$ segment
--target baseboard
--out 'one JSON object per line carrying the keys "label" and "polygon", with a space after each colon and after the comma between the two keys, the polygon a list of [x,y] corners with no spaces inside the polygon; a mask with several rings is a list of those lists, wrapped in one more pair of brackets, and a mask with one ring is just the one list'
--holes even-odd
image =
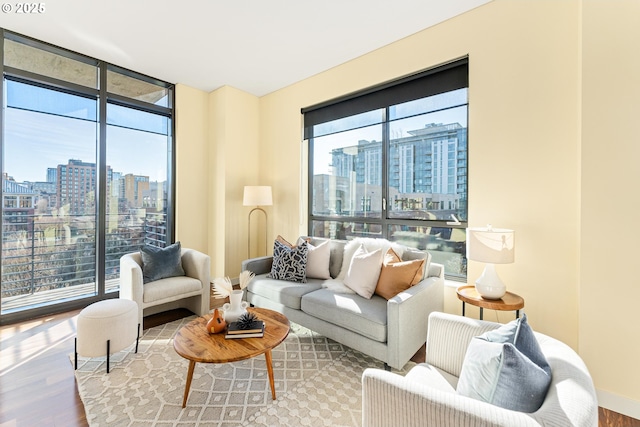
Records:
{"label": "baseboard", "polygon": [[640,419],[640,401],[638,401],[614,394],[614,393],[596,389],[596,392],[599,406],[636,419]]}

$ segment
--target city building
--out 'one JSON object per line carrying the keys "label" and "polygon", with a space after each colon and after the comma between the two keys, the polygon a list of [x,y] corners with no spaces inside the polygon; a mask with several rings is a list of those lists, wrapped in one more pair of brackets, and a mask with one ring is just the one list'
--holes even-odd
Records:
{"label": "city building", "polygon": [[[389,183],[388,196],[392,216],[422,219],[449,219],[452,213],[457,215],[466,212],[467,176],[467,129],[458,123],[442,124],[431,123],[420,129],[408,131],[409,136],[389,140]],[[331,175],[321,174],[314,176],[314,201],[313,210],[316,214],[349,216],[368,212],[380,214],[382,205],[381,175],[382,171],[382,142],[361,140],[356,145],[332,149]],[[322,189],[328,189],[327,195]]]}

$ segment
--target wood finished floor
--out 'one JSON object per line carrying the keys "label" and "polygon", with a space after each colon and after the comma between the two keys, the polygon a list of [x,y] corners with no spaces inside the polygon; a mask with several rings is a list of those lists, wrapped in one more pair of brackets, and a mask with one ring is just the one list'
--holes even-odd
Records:
{"label": "wood finished floor", "polygon": [[[73,353],[77,310],[0,327],[0,427],[88,427],[83,405],[78,394],[72,365],[68,355]],[[599,407],[599,427],[640,427],[639,421]],[[145,329],[190,315],[187,310],[175,310],[145,318],[144,325]],[[411,359],[418,363],[424,361],[424,347]]]}

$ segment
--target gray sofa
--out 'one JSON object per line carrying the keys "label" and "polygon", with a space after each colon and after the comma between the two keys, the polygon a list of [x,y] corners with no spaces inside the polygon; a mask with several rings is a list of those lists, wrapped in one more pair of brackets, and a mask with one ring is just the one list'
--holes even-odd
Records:
{"label": "gray sofa", "polygon": [[[443,311],[444,267],[436,263],[430,263],[422,281],[388,300],[374,294],[370,300],[355,294],[342,293],[322,287],[324,280],[308,279],[308,283],[299,283],[270,279],[265,276],[271,271],[272,256],[243,260],[242,269],[251,271],[257,275],[247,286],[247,301],[254,306],[268,308],[284,314],[292,321],[334,340],[385,362],[385,368],[392,367],[400,370],[426,341],[429,314],[434,311]],[[337,278],[341,269],[346,241],[330,240],[330,269],[331,278]],[[416,250],[408,250],[403,259],[415,259]],[[310,244],[318,245],[327,239],[312,238]]]}

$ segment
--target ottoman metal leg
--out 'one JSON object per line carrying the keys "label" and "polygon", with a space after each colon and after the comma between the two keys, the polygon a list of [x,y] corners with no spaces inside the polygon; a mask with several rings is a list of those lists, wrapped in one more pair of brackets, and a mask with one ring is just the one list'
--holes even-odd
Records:
{"label": "ottoman metal leg", "polygon": [[109,369],[110,353],[110,340],[107,340],[106,360],[106,370],[107,374],[109,373]]}
{"label": "ottoman metal leg", "polygon": [[138,353],[138,346],[140,334],[140,323],[138,323],[137,330],[136,344],[135,349],[135,353]]}

